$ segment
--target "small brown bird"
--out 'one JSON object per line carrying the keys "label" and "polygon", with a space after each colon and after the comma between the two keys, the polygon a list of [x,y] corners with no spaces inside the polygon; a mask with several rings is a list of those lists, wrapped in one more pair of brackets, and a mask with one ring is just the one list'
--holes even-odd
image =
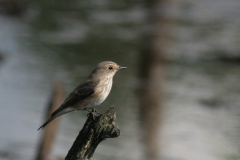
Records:
{"label": "small brown bird", "polygon": [[43,128],[54,119],[57,117],[72,111],[79,110],[87,110],[95,107],[99,105],[106,99],[110,92],[112,87],[113,79],[113,78],[117,71],[122,70],[120,69],[125,69],[128,67],[122,67],[111,61],[105,61],[98,64],[87,79],[73,90],[64,101],[62,105],[55,111],[51,114],[51,116],[38,130]]}

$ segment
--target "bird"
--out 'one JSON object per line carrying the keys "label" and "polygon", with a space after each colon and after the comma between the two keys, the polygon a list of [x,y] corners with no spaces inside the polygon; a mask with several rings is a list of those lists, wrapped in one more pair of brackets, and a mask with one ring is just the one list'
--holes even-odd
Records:
{"label": "bird", "polygon": [[110,61],[104,61],[99,63],[98,63],[96,67],[95,67],[87,79],[78,85],[67,97],[63,102],[60,107],[53,112],[50,117],[38,130],[42,129],[49,123],[56,118],[64,114],[77,110],[86,110],[90,112],[92,112],[88,109],[91,109],[99,105],[106,99],[110,92],[112,87],[113,79],[113,78],[117,71],[124,69],[128,68],[127,67],[123,67],[114,62]]}

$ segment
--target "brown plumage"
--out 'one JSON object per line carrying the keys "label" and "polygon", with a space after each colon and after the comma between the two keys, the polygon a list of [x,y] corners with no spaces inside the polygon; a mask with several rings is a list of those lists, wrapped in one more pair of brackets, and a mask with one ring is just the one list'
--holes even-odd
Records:
{"label": "brown plumage", "polygon": [[72,111],[77,110],[84,110],[93,108],[98,105],[99,105],[106,99],[110,92],[112,87],[112,83],[113,77],[118,70],[124,69],[127,67],[122,67],[111,61],[106,61],[99,63],[94,69],[88,78],[73,90],[64,101],[62,105],[55,111],[51,114],[51,116],[38,130],[43,128],[54,119],[57,117]]}

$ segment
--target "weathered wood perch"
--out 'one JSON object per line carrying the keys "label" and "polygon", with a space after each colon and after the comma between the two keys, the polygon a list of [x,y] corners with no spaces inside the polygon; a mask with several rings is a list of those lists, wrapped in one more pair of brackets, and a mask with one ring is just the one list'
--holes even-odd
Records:
{"label": "weathered wood perch", "polygon": [[114,109],[114,106],[111,106],[105,113],[101,114],[101,115],[95,112],[92,114],[90,113],[87,120],[84,125],[83,129],[80,132],[68,153],[65,159],[66,160],[89,160],[91,159],[93,155],[95,150],[100,142],[107,138],[114,138],[119,136],[120,134],[120,130],[115,126],[116,112]]}

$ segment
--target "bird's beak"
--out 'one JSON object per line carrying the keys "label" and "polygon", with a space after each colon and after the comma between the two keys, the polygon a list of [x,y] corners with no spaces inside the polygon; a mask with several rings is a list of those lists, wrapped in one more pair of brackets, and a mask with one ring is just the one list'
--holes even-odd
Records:
{"label": "bird's beak", "polygon": [[125,69],[127,69],[127,67],[125,67],[119,66],[118,70]]}

